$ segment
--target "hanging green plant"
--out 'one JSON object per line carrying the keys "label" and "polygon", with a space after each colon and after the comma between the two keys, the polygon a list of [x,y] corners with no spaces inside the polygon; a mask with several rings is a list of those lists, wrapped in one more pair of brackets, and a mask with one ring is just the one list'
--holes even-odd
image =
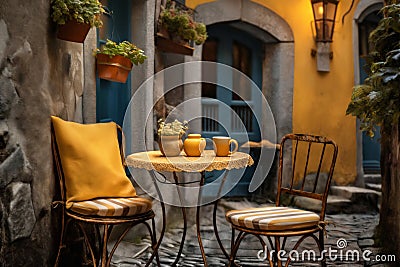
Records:
{"label": "hanging green plant", "polygon": [[367,63],[366,70],[368,75],[363,84],[354,87],[352,98],[347,110],[347,114],[351,114],[358,117],[361,122],[361,129],[367,132],[370,136],[374,136],[374,125],[385,127],[398,123],[400,116],[400,24],[400,4],[392,4],[384,7],[381,11],[386,15],[379,23],[376,29],[370,35],[369,42],[374,48],[367,58]]}
{"label": "hanging green plant", "polygon": [[133,64],[137,65],[142,64],[147,57],[144,53],[144,51],[140,49],[133,44],[127,41],[124,41],[117,44],[115,41],[107,40],[106,44],[101,47],[102,48],[96,50],[95,52],[97,60],[97,70],[100,78],[112,81],[118,82],[125,83],[132,68]]}
{"label": "hanging green plant", "polygon": [[91,27],[102,27],[102,22],[100,17],[105,11],[101,3],[97,0],[51,0],[51,6],[52,10],[51,17],[58,25],[57,37],[60,39],[74,42],[83,43]]}
{"label": "hanging green plant", "polygon": [[105,11],[101,3],[97,0],[52,0],[51,3],[52,12],[51,16],[54,22],[60,25],[64,24],[71,20],[75,20],[79,23],[83,23],[88,24],[92,27],[101,27],[103,23],[102,22],[100,17]]}
{"label": "hanging green plant", "polygon": [[168,0],[165,7],[161,5],[161,9],[159,21],[160,27],[165,27],[165,28],[173,38],[176,36],[187,42],[193,41],[198,45],[203,44],[207,38],[207,34],[206,27],[203,23],[197,22],[193,19],[194,14],[192,10],[177,6],[175,2]]}
{"label": "hanging green plant", "polygon": [[104,54],[109,56],[110,57],[116,56],[118,55],[126,58],[130,60],[134,65],[142,64],[147,57],[144,53],[144,51],[140,49],[136,46],[128,41],[124,41],[117,44],[117,43],[111,40],[107,39],[106,44],[101,47],[101,48],[96,50],[96,54]]}

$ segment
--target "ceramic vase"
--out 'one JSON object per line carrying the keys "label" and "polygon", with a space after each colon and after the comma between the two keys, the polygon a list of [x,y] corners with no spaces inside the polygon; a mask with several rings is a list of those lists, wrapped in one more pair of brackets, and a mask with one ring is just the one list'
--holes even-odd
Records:
{"label": "ceramic vase", "polygon": [[180,135],[175,135],[169,136],[165,135],[161,135],[158,142],[159,142],[159,146],[160,150],[163,155],[168,157],[179,156],[183,148],[183,144],[182,139]]}
{"label": "ceramic vase", "polygon": [[206,142],[204,138],[203,137],[202,139],[200,134],[189,134],[187,139],[185,140],[184,145],[184,150],[187,156],[194,156],[196,157],[201,156],[206,146]]}

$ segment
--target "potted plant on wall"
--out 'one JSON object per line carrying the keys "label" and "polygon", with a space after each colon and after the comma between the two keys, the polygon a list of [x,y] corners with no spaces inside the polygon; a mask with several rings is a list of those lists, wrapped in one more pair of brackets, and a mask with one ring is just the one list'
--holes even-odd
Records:
{"label": "potted plant on wall", "polygon": [[100,17],[105,11],[101,3],[97,0],[52,0],[51,2],[52,12],[51,17],[58,25],[57,37],[60,39],[74,42],[83,43],[90,28],[93,27],[102,27],[102,22]]}
{"label": "potted plant on wall", "polygon": [[192,46],[190,46],[190,42],[194,42],[197,46],[203,44],[207,38],[207,34],[206,27],[203,23],[197,22],[193,19],[194,11],[183,6],[177,6],[176,2],[168,0],[165,6],[161,6],[161,10],[158,23],[158,31],[156,40],[158,48],[162,51],[182,54],[187,55],[192,55],[194,50]]}
{"label": "potted plant on wall", "polygon": [[117,44],[115,41],[107,40],[105,45],[100,48],[96,50],[97,68],[98,74],[100,78],[112,81],[117,82],[125,83],[130,72],[134,63],[136,65],[142,64],[147,57],[144,53],[144,51],[140,49],[133,44],[127,41],[124,41]]}
{"label": "potted plant on wall", "polygon": [[175,120],[172,122],[166,123],[163,119],[159,119],[158,122],[159,127],[158,128],[158,138],[159,136],[158,142],[161,153],[165,156],[178,156],[181,152],[183,148],[182,136],[188,131],[187,121],[182,122]]}

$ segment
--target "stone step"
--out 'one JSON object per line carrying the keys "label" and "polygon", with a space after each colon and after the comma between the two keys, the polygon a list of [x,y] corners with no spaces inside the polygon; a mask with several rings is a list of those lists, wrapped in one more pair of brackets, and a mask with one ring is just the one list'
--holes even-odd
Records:
{"label": "stone step", "polygon": [[352,206],[357,207],[359,212],[371,212],[371,211],[375,212],[379,210],[378,205],[380,202],[381,193],[374,190],[363,188],[356,187],[352,186],[332,186],[330,190],[331,195],[335,195],[351,200]]}
{"label": "stone step", "polygon": [[370,183],[366,183],[365,185],[367,189],[375,190],[376,191],[381,192],[382,190],[382,185],[380,184]]}
{"label": "stone step", "polygon": [[364,174],[364,182],[367,183],[380,184],[381,182],[381,175],[379,174]]}
{"label": "stone step", "polygon": [[369,196],[373,198],[379,196],[379,193],[374,190],[363,188],[352,186],[331,186],[330,191],[331,195],[335,195],[343,197],[351,200],[355,200],[359,197]]}
{"label": "stone step", "polygon": [[[329,195],[327,200],[326,213],[329,214],[334,214],[341,213],[344,211],[349,210],[352,204],[352,202],[348,199],[341,197],[333,195]],[[299,208],[310,210],[316,212],[320,212],[321,206],[321,201],[314,199],[304,197],[296,196],[293,201],[294,205]]]}

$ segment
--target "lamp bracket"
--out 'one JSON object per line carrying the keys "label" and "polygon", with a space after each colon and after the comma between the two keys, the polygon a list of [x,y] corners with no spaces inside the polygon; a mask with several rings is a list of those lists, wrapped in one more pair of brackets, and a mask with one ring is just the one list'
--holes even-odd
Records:
{"label": "lamp bracket", "polygon": [[311,49],[311,56],[317,58],[317,70],[321,72],[329,72],[330,70],[330,62],[333,58],[333,53],[330,48],[330,43],[328,42],[317,42],[317,49]]}

